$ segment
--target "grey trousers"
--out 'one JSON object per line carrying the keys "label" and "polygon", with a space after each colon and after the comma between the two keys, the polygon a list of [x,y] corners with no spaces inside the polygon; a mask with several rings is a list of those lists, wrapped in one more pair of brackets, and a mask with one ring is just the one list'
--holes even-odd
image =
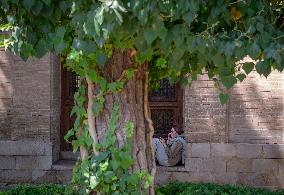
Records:
{"label": "grey trousers", "polygon": [[155,153],[155,155],[159,164],[163,166],[169,166],[168,160],[168,156],[166,152],[166,148],[165,148],[166,146],[162,144],[158,138],[153,138],[153,149]]}

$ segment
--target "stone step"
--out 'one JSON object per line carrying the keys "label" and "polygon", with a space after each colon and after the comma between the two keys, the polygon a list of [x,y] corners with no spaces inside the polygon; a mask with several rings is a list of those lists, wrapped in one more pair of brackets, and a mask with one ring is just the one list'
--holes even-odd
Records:
{"label": "stone step", "polygon": [[65,160],[60,160],[56,162],[56,163],[52,165],[52,170],[62,170],[60,171],[67,170],[72,170],[74,166],[76,163],[76,161],[74,160],[69,160],[63,159]]}
{"label": "stone step", "polygon": [[72,160],[76,161],[77,160],[79,156],[79,152],[74,153],[71,151],[61,151],[60,154],[60,159],[67,160]]}

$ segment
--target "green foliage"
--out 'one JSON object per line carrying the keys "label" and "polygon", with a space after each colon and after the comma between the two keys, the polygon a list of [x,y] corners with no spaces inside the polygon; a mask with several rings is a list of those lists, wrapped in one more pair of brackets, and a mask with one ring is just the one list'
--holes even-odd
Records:
{"label": "green foliage", "polygon": [[92,156],[91,158],[84,161],[78,161],[74,170],[73,181],[82,192],[82,193],[95,192],[99,192],[103,194],[138,194],[143,192],[152,183],[152,179],[146,171],[138,171],[133,173],[129,173],[129,168],[134,162],[131,156],[131,139],[133,132],[134,124],[130,122],[126,124],[125,128],[126,134],[126,143],[122,147],[118,148],[115,132],[116,131],[119,118],[119,105],[116,101],[113,106],[112,115],[104,140],[99,144],[96,147],[100,152],[98,156]]}
{"label": "green foliage", "polygon": [[18,185],[15,187],[4,191],[0,191],[0,195],[20,195],[18,194],[25,195],[37,195],[41,194],[48,195],[75,195],[79,193],[71,186],[69,186],[53,184],[37,185],[39,186],[24,184],[26,185]]}
{"label": "green foliage", "polygon": [[[74,105],[71,112],[71,115],[75,115],[76,117],[74,124],[73,123],[73,128],[69,130],[67,134],[64,137],[65,141],[69,142],[70,139],[73,138],[72,142],[73,150],[75,153],[77,151],[79,146],[83,146],[89,149],[92,145],[92,140],[90,136],[89,135],[87,123],[87,114],[84,105],[86,101],[85,95],[86,91],[85,87],[82,83],[81,79],[80,84],[78,90],[75,94],[74,97]],[[78,132],[81,131],[80,133]]]}
{"label": "green foliage", "polygon": [[[152,61],[148,67],[150,86],[155,86],[155,82],[163,78],[168,78],[170,82],[180,81],[184,84],[197,79],[205,70],[220,90],[219,98],[222,104],[226,103],[230,97],[224,92],[243,79],[255,68],[258,73],[267,77],[273,69],[281,71],[284,69],[284,29],[283,20],[284,10],[282,1],[262,1],[254,0],[248,1],[226,0],[173,0],[169,1],[137,0],[114,0],[104,1],[82,0],[62,0],[58,1],[46,0],[0,0],[0,30],[5,29],[10,31],[9,36],[1,35],[0,40],[0,46],[10,49],[14,53],[18,54],[26,61],[30,56],[41,57],[48,52],[55,52],[66,58],[66,67],[81,77],[81,85],[75,96],[75,105],[72,111],[76,116],[74,127],[69,131],[65,138],[73,138],[72,144],[75,152],[80,145],[86,147],[90,152],[94,141],[89,136],[85,105],[86,97],[85,84],[87,76],[94,84],[97,92],[94,98],[93,112],[96,118],[103,110],[105,99],[105,95],[109,93],[116,94],[122,90],[126,81],[134,75],[136,67],[146,61]],[[87,190],[106,192],[132,192],[139,188],[138,181],[143,178],[148,178],[144,172],[129,175],[128,170],[133,161],[130,157],[130,141],[132,124],[126,125],[127,143],[121,149],[117,148],[114,133],[117,121],[115,105],[109,127],[108,138],[98,146],[100,153],[97,157],[91,156],[87,161],[79,162],[80,168],[75,169],[75,181],[83,184]],[[132,51],[136,66],[124,71],[122,78],[114,81],[104,77],[103,71],[108,59],[112,57],[113,51]],[[248,55],[257,62],[256,65],[249,63],[240,64],[236,63]],[[241,68],[245,71],[246,75],[240,72]]]}
{"label": "green foliage", "polygon": [[266,189],[257,188],[242,186],[227,185],[209,184],[205,184],[183,183],[179,183],[175,182],[177,183],[170,183],[164,186],[160,186],[155,189],[157,195],[162,195],[183,194],[214,195],[237,195],[241,194],[252,195],[282,195],[284,192],[283,190],[274,191],[272,192]]}
{"label": "green foliage", "polygon": [[[179,194],[214,195],[235,195],[239,194],[254,195],[280,195],[284,194],[284,190],[270,191],[265,189],[249,187],[245,186],[225,185],[211,184],[202,184],[184,183],[180,183],[174,182],[176,183],[170,183],[166,185],[162,186],[157,186],[155,190],[157,195],[161,195],[162,194],[166,195]],[[48,184],[42,185],[37,186],[33,185],[18,185],[15,187],[4,191],[0,191],[0,195],[16,195],[20,194],[25,195],[34,195],[38,194],[53,195],[72,195],[79,194],[79,192],[75,190],[72,186],[68,186],[53,184]]]}
{"label": "green foliage", "polygon": [[[24,0],[20,5],[17,1],[7,0],[1,0],[1,7],[2,19],[11,23],[13,27],[9,48],[16,53],[20,53],[23,59],[33,55],[39,57],[50,51],[67,54],[75,50],[87,55],[95,52],[97,56],[95,63],[101,67],[106,63],[108,56],[105,52],[106,44],[112,44],[114,48],[123,49],[135,48],[137,52],[137,63],[141,63],[146,60],[151,60],[156,56],[162,56],[158,62],[153,64],[156,68],[149,69],[156,71],[149,75],[159,79],[170,76],[170,80],[182,79],[188,72],[193,76],[204,70],[220,78],[226,88],[231,88],[236,81],[235,63],[247,54],[255,60],[264,61],[257,64],[256,68],[258,73],[268,76],[272,69],[283,70],[283,20],[283,4],[279,1],[227,1],[223,0],[205,1],[152,1],[146,0],[138,1],[134,0],[126,1],[115,0],[94,2],[90,0],[64,1],[44,1]],[[243,67],[247,74],[252,70],[252,63]],[[228,72],[221,71],[230,66],[232,71]],[[19,12],[13,15],[15,6]]]}
{"label": "green foliage", "polygon": [[0,48],[4,48],[7,49],[7,47],[8,47],[10,43],[9,42],[9,29],[10,31],[13,27],[10,24],[6,23],[1,24],[1,21],[0,24]]}
{"label": "green foliage", "polygon": [[226,104],[224,103],[228,102],[229,98],[229,95],[224,93],[220,93],[219,95],[219,99],[221,103],[222,104]]}

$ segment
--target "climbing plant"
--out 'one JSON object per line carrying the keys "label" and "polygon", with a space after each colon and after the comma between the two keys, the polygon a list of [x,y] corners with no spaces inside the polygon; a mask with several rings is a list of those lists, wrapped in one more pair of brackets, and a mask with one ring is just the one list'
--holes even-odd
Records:
{"label": "climbing plant", "polygon": [[[110,190],[123,189],[120,183],[111,187],[108,182],[127,175],[127,171],[137,176],[134,183],[127,179],[130,190],[134,186],[141,190],[141,184],[150,181],[145,171],[154,177],[155,171],[155,164],[151,144],[153,129],[150,117],[147,97],[148,85],[155,86],[156,81],[166,77],[172,82],[178,81],[185,85],[192,80],[196,80],[198,75],[206,72],[220,90],[219,98],[222,104],[228,101],[227,90],[238,82],[242,82],[249,73],[255,68],[258,73],[266,77],[274,70],[283,71],[284,66],[283,1],[279,0],[166,0],[159,1],[152,0],[19,0],[0,0],[0,30],[9,30],[10,34],[2,36],[1,45],[18,54],[25,60],[32,56],[40,58],[50,51],[62,56],[66,62],[66,67],[80,76],[81,80],[81,86],[75,96],[76,103],[72,113],[77,116],[74,126],[65,137],[75,136],[73,143],[74,149],[80,148],[81,158],[75,172],[79,175],[84,170],[89,170],[82,175],[87,179],[85,185],[88,192],[110,192]],[[126,157],[116,158],[117,153],[122,154],[131,154],[133,161],[122,166],[118,174],[116,167]],[[239,61],[248,55],[256,62]],[[147,193],[154,193],[151,183]],[[133,127],[133,134],[131,138],[128,133]],[[131,151],[128,144],[132,144]]]}

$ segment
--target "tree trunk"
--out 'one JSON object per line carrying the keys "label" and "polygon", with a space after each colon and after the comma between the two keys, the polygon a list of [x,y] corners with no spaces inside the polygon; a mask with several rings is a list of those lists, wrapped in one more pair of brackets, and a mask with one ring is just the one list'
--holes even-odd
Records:
{"label": "tree trunk", "polygon": [[[105,99],[105,105],[103,111],[95,120],[95,130],[98,137],[98,143],[104,138],[105,133],[108,128],[108,123],[110,119],[113,103],[117,100],[120,104],[120,115],[118,127],[116,131],[116,135],[118,142],[118,147],[120,147],[126,142],[126,136],[124,128],[127,122],[132,122],[135,124],[132,142],[132,156],[135,162],[130,171],[132,172],[142,170],[146,170],[154,177],[156,170],[155,159],[152,147],[153,128],[149,110],[148,97],[148,88],[147,63],[135,67],[133,56],[131,56],[131,52],[124,52],[114,51],[113,56],[105,66],[102,75],[110,82],[114,82],[121,77],[124,71],[129,68],[132,68],[136,69],[134,75],[130,80],[126,82],[122,91],[115,94],[108,94]],[[154,189],[152,184],[148,192],[150,194],[154,194]]]}

